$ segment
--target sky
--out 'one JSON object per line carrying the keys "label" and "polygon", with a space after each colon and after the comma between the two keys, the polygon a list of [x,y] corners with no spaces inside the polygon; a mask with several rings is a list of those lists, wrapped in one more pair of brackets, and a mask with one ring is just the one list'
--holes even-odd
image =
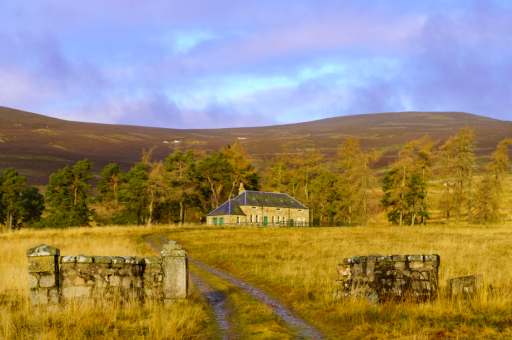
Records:
{"label": "sky", "polygon": [[258,126],[293,123],[338,116],[395,111],[462,111],[504,120],[512,120],[512,1],[404,0],[186,0],[100,0],[0,0],[0,105],[69,120],[175,128],[212,128]]}

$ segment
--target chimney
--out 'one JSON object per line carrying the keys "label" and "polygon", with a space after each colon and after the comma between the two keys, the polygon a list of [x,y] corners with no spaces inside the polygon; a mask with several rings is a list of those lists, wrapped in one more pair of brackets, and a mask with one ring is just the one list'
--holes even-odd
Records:
{"label": "chimney", "polygon": [[244,191],[245,193],[245,190],[243,182],[240,182],[239,193],[239,195],[243,193]]}

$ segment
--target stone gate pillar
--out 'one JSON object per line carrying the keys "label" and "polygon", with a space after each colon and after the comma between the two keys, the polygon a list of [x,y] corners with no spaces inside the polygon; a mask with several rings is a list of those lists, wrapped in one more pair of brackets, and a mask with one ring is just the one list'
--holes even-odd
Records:
{"label": "stone gate pillar", "polygon": [[30,297],[32,305],[36,305],[59,304],[59,262],[60,250],[46,245],[42,244],[26,251],[28,259],[29,275]]}
{"label": "stone gate pillar", "polygon": [[164,245],[161,254],[163,258],[164,285],[163,285],[165,304],[173,303],[177,299],[182,299],[187,298],[189,286],[188,263],[187,253],[186,252],[181,244],[175,241],[170,241]]}

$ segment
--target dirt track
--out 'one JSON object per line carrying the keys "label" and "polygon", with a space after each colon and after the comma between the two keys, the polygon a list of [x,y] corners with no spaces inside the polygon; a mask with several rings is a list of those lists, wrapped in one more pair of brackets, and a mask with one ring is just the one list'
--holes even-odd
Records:
{"label": "dirt track", "polygon": [[[291,308],[278,299],[272,296],[263,290],[240,279],[222,270],[209,266],[189,257],[190,262],[204,270],[228,282],[261,303],[268,305],[277,316],[285,323],[287,328],[295,339],[326,339],[327,337],[320,331],[314,327],[308,324],[297,316]],[[190,277],[195,286],[203,293],[209,302],[213,309],[218,327],[222,334],[217,334],[224,339],[240,339],[244,338],[237,332],[236,322],[232,316],[236,312],[226,301],[226,296],[221,292],[217,291],[207,282],[192,273]],[[158,244],[164,244],[168,235],[157,235],[146,238],[146,242],[156,251],[160,251]]]}

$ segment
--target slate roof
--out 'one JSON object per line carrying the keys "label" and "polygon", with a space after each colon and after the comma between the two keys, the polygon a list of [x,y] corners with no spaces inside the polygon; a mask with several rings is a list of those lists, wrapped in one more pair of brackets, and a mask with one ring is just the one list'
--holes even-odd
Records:
{"label": "slate roof", "polygon": [[229,200],[210,213],[206,216],[225,215],[241,215],[245,216],[245,215],[237,203],[233,200]]}
{"label": "slate roof", "polygon": [[241,206],[261,206],[276,207],[287,208],[310,209],[304,205],[294,198],[287,194],[283,193],[268,192],[252,191],[245,191],[232,200],[235,201]]}
{"label": "slate roof", "polygon": [[294,198],[287,194],[283,193],[252,191],[246,191],[233,199],[229,200],[207,215],[207,216],[224,215],[241,215],[246,216],[241,209],[240,206],[260,206],[286,208],[310,209]]}

